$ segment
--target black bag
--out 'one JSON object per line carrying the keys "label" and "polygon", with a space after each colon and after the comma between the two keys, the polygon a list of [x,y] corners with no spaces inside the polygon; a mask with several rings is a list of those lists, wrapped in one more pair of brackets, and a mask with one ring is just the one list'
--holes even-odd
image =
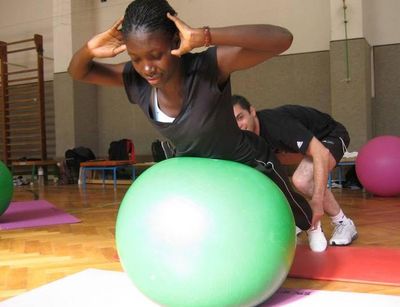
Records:
{"label": "black bag", "polygon": [[65,157],[66,167],[68,168],[67,172],[70,174],[69,177],[72,178],[71,183],[77,183],[79,178],[80,163],[85,162],[91,160],[95,160],[96,158],[94,154],[91,149],[84,147],[80,146],[72,149],[68,149],[65,153]]}
{"label": "black bag", "polygon": [[[132,161],[134,164],[136,161],[136,159],[133,141],[129,139],[122,139],[120,140],[111,142],[108,150],[109,160],[118,161],[124,160],[125,161]],[[117,169],[117,179],[132,179],[132,175],[131,172],[124,168],[125,169]]]}
{"label": "black bag", "polygon": [[129,160],[135,162],[135,154],[134,145],[131,139],[122,139],[120,140],[111,142],[108,150],[109,160],[114,160],[112,161],[121,160]]}
{"label": "black bag", "polygon": [[58,183],[60,185],[74,184],[74,177],[72,171],[72,169],[68,167],[66,160],[65,158],[63,161],[61,161],[59,168],[59,173],[60,171]]}
{"label": "black bag", "polygon": [[169,141],[161,141],[157,139],[151,144],[151,149],[153,157],[154,162],[159,162],[169,158],[171,158],[175,156],[175,149]]}

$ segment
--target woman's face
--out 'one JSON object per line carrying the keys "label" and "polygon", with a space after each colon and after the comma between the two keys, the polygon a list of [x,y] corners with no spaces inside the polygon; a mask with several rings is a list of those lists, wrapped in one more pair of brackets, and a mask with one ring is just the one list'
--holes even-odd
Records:
{"label": "woman's face", "polygon": [[173,40],[162,31],[148,32],[138,31],[132,31],[126,39],[126,43],[127,51],[130,57],[135,70],[153,86],[161,89],[171,78],[178,71],[179,63],[179,58],[175,56],[171,55],[171,50],[176,47]]}

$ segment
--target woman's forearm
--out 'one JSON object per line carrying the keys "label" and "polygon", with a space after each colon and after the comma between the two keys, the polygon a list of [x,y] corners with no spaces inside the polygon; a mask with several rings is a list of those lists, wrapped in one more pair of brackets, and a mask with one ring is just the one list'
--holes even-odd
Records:
{"label": "woman's forearm", "polygon": [[248,49],[271,52],[277,54],[281,53],[288,49],[291,45],[293,38],[292,34],[286,29],[278,26],[270,25],[245,25],[241,26],[235,26],[216,28],[210,28],[211,38],[211,43],[214,45],[236,46]]}

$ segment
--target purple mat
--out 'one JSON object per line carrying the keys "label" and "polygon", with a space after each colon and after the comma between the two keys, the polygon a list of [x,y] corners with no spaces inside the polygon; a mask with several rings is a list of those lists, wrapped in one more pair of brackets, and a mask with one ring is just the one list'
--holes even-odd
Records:
{"label": "purple mat", "polygon": [[32,200],[34,201],[12,202],[9,207],[0,218],[0,230],[5,230],[23,228],[38,227],[51,225],[75,223],[80,222],[80,220],[73,216],[57,208],[50,203],[44,200]]}

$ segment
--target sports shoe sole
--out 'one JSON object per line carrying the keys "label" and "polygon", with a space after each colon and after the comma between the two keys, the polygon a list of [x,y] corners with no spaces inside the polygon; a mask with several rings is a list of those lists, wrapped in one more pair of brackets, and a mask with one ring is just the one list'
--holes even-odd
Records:
{"label": "sports shoe sole", "polygon": [[334,242],[330,243],[331,246],[347,246],[351,244],[352,242],[358,238],[358,233],[356,233],[352,238],[350,242],[346,244],[337,244]]}

